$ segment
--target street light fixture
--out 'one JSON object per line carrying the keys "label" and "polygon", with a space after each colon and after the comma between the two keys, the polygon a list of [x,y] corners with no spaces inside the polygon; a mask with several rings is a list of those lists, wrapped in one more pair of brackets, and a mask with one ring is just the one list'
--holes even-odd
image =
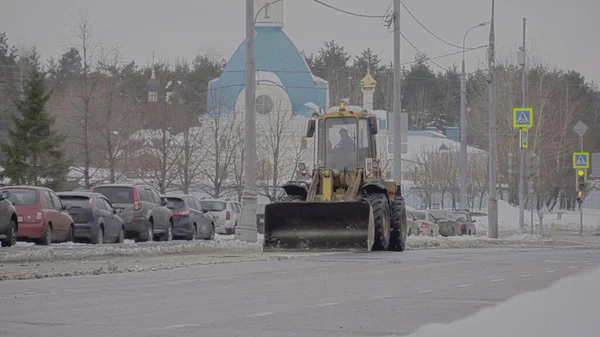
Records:
{"label": "street light fixture", "polygon": [[459,204],[461,209],[467,209],[467,169],[468,165],[467,154],[467,133],[466,98],[466,82],[465,59],[465,54],[466,50],[465,45],[467,35],[471,30],[488,25],[491,22],[483,22],[468,29],[464,35],[463,40],[461,82],[461,102],[460,125],[460,163],[459,167],[460,171],[460,191]]}

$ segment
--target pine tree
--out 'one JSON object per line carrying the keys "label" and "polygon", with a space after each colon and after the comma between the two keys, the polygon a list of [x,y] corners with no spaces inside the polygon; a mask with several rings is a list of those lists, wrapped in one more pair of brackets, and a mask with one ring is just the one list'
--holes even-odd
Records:
{"label": "pine tree", "polygon": [[33,185],[44,186],[58,191],[67,184],[67,175],[70,163],[65,157],[62,147],[64,138],[53,129],[54,119],[45,111],[45,106],[52,92],[46,90],[44,73],[40,70],[39,57],[34,48],[29,56],[30,66],[30,71],[24,87],[24,99],[15,101],[15,106],[21,117],[15,114],[11,116],[14,126],[8,133],[8,143],[0,145],[7,156],[0,163],[4,170],[1,175],[5,178],[10,178],[13,185]]}

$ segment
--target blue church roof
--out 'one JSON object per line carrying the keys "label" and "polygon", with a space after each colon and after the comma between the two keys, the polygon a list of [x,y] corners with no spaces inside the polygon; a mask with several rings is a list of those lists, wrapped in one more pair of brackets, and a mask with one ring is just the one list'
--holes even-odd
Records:
{"label": "blue church roof", "polygon": [[[303,56],[284,32],[281,27],[256,27],[255,42],[256,70],[274,73],[278,76],[283,87],[290,99],[294,115],[310,116],[314,112],[313,108],[306,106],[305,103],[313,103],[322,109],[326,109],[328,85],[326,81],[313,76]],[[244,40],[233,54],[219,78],[210,82],[208,89],[208,112],[229,113],[235,109],[236,100],[245,87],[246,44]],[[265,85],[277,85],[272,82]]]}

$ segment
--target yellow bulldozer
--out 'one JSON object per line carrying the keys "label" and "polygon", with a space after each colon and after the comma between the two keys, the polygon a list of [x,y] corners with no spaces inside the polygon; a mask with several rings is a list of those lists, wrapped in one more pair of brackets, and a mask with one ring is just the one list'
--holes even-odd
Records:
{"label": "yellow bulldozer", "polygon": [[310,138],[315,136],[316,166],[309,174],[302,162],[298,168],[307,178],[287,182],[281,186],[286,195],[265,207],[263,251],[360,251],[367,252],[379,250],[402,251],[406,248],[407,215],[401,186],[385,180],[378,160],[376,140],[378,125],[376,116],[357,106],[350,106],[343,102],[320,115],[315,113],[309,121],[306,136]]}

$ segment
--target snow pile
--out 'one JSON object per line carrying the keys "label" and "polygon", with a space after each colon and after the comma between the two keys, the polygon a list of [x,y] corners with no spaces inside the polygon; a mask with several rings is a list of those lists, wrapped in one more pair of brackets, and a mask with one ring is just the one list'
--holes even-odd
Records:
{"label": "snow pile", "polygon": [[[262,242],[250,243],[232,239],[230,240],[200,241],[192,241],[184,243],[166,244],[154,244],[150,243],[138,244],[106,245],[91,245],[67,243],[62,245],[53,245],[39,249],[33,249],[21,251],[10,252],[4,256],[0,257],[0,262],[29,262],[46,261],[69,260],[80,260],[92,258],[127,256],[151,256],[171,254],[205,253],[226,252],[240,252],[257,253],[262,252]],[[64,249],[63,246],[78,246],[73,249]]]}
{"label": "snow pile", "polygon": [[411,236],[407,238],[407,248],[410,250],[415,250],[437,248],[447,249],[452,248],[470,248],[505,247],[534,247],[545,246],[558,243],[550,238],[527,234],[521,235],[514,235],[507,238],[499,239],[493,239],[485,237],[469,236],[455,236],[447,237],[439,236],[435,237],[421,236]]}
{"label": "snow pile", "polygon": [[547,289],[539,291],[521,294],[493,307],[484,309],[469,317],[447,324],[428,324],[416,330],[410,337],[461,337],[468,336],[491,337],[524,336],[563,337],[565,336],[590,337],[598,336],[598,312],[600,308],[600,293],[594,291],[600,278],[600,268],[594,271],[562,279]]}

